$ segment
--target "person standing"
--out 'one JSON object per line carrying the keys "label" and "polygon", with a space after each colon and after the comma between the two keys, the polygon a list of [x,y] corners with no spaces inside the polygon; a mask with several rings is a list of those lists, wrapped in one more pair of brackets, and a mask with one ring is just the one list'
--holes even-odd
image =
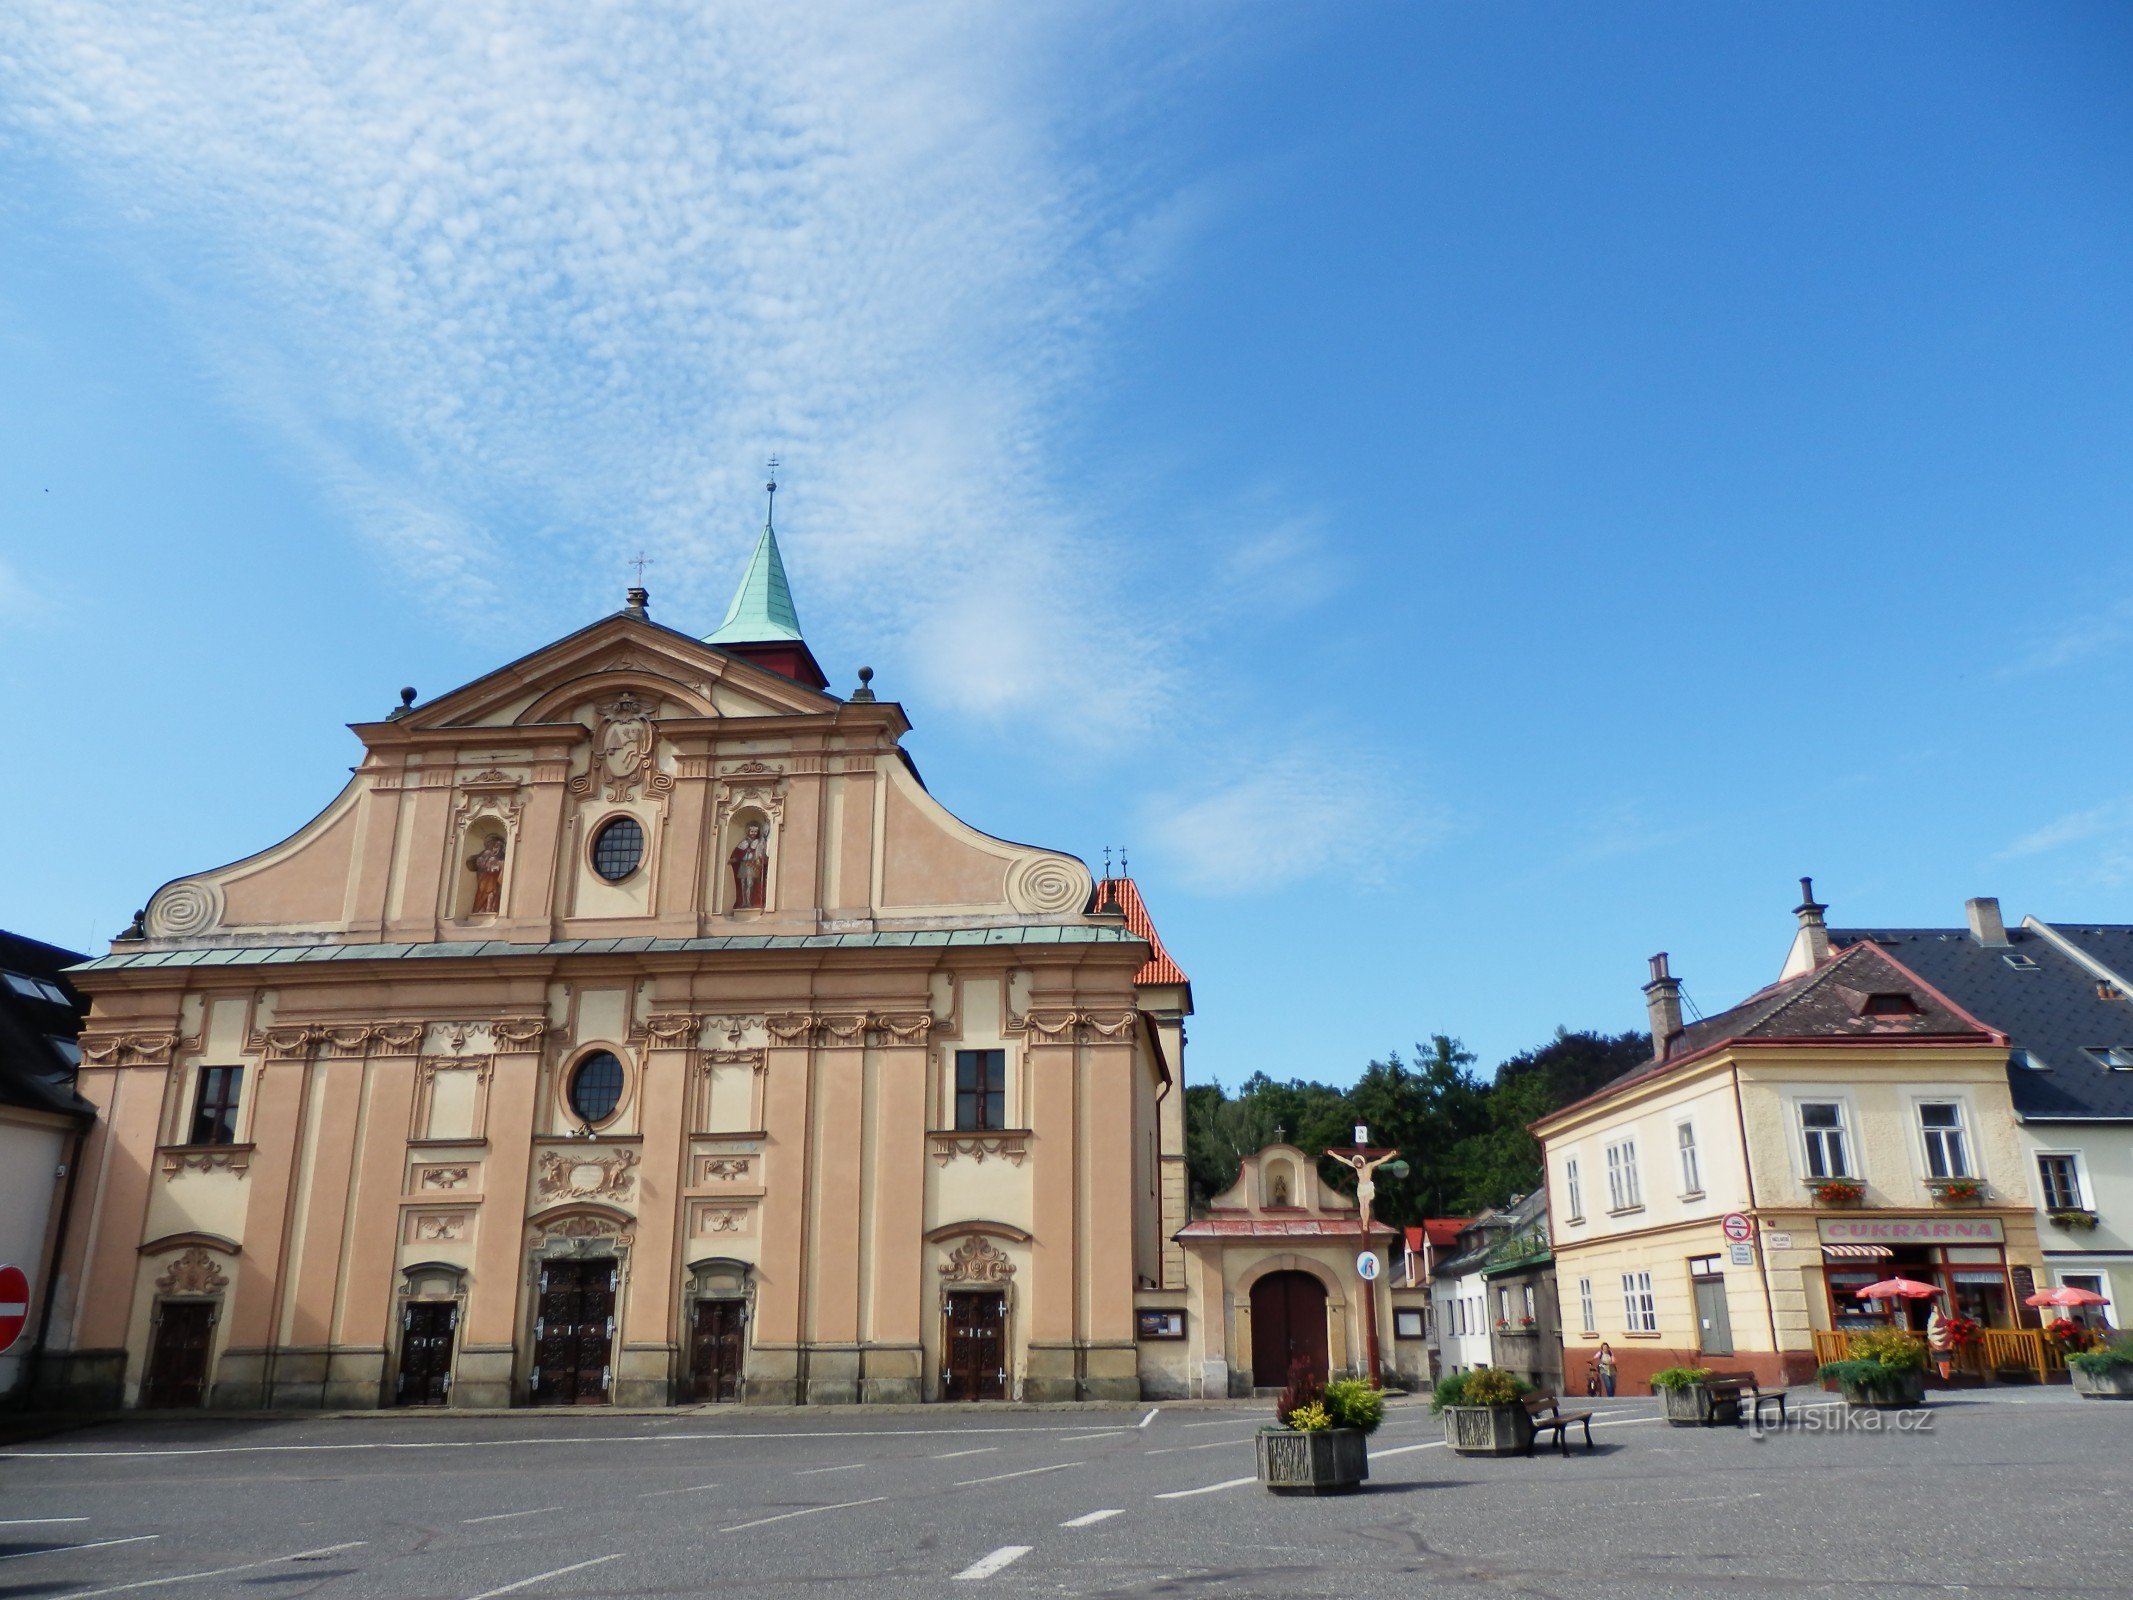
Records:
{"label": "person standing", "polygon": [[1601,1392],[1605,1397],[1612,1397],[1616,1395],[1617,1372],[1616,1358],[1609,1343],[1603,1341],[1593,1364],[1597,1369]]}

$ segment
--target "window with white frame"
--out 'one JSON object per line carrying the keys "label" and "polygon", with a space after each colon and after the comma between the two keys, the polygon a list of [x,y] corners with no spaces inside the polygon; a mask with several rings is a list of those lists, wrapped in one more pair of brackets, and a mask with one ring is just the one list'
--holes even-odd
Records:
{"label": "window with white frame", "polygon": [[1971,1176],[1960,1102],[1921,1102],[1919,1111],[1928,1175],[1933,1178],[1962,1178]]}
{"label": "window with white frame", "polygon": [[1588,1278],[1580,1278],[1577,1283],[1582,1331],[1588,1335],[1597,1333],[1596,1310],[1592,1281]]}
{"label": "window with white frame", "polygon": [[1621,1279],[1627,1330],[1634,1333],[1658,1332],[1658,1324],[1652,1278],[1649,1270],[1621,1274]]}
{"label": "window with white frame", "polygon": [[1608,1145],[1605,1150],[1610,1210],[1617,1213],[1641,1207],[1641,1187],[1639,1179],[1636,1147],[1633,1140],[1623,1140]]}
{"label": "window with white frame", "polygon": [[1511,1319],[1511,1301],[1509,1287],[1499,1286],[1498,1291],[1498,1320],[1500,1324],[1508,1325]]}
{"label": "window with white frame", "polygon": [[1578,1221],[1583,1219],[1582,1191],[1579,1161],[1575,1156],[1567,1158],[1564,1169],[1564,1176],[1567,1211],[1567,1220]]}
{"label": "window with white frame", "polygon": [[1682,1192],[1684,1196],[1693,1196],[1702,1193],[1703,1188],[1694,1123],[1686,1120],[1677,1124],[1677,1148]]}
{"label": "window with white frame", "polygon": [[2040,1153],[2037,1159],[2044,1208],[2048,1211],[2080,1210],[2085,1208],[2077,1158],[2073,1153]]}
{"label": "window with white frame", "polygon": [[1799,1111],[1808,1177],[1815,1179],[1852,1177],[1844,1109],[1841,1102],[1811,1101],[1799,1103]]}
{"label": "window with white frame", "polygon": [[1523,1305],[1522,1312],[1523,1321],[1528,1324],[1537,1323],[1535,1286],[1530,1283],[1523,1285],[1522,1294]]}
{"label": "window with white frame", "polygon": [[[2057,1274],[2061,1287],[2083,1289],[2099,1295],[2108,1296],[2105,1275],[2099,1272],[2061,1272]],[[2111,1317],[2112,1307],[2107,1304],[2093,1308],[2094,1312],[2108,1324],[2116,1326]]]}

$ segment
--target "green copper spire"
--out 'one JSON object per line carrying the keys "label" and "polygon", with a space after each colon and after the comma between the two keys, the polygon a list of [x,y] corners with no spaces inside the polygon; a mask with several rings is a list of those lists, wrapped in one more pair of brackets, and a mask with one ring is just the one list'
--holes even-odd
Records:
{"label": "green copper spire", "polygon": [[[742,581],[720,626],[705,641],[716,644],[798,641],[803,638],[774,532],[773,519],[766,513],[766,525]],[[773,505],[776,486],[774,477],[767,487]]]}

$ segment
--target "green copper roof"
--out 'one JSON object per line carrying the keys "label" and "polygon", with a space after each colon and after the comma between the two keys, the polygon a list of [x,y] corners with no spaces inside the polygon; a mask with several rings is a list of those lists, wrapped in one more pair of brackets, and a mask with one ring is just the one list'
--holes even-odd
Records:
{"label": "green copper roof", "polygon": [[721,625],[705,641],[713,644],[773,642],[783,640],[799,641],[803,638],[774,532],[767,523],[746,572]]}

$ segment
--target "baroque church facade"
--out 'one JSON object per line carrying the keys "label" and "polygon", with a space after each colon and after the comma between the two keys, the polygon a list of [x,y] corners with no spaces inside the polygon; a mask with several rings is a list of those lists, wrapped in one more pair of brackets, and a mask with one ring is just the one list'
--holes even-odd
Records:
{"label": "baroque church facade", "polygon": [[704,640],[651,621],[642,588],[623,610],[449,693],[354,727],[364,753],[344,791],[298,833],[243,860],[167,883],[110,953],[70,974],[91,1000],[79,1085],[97,1111],[62,1269],[43,1397],[53,1404],[248,1407],[1127,1399],[1142,1395],[1147,1309],[1184,1305],[1183,1024],[1191,999],[1129,880],[1097,881],[1077,858],[979,833],[933,798],[900,742],[911,724],[867,686],[834,696],[800,632],[774,537],[767,527],[724,625]]}

